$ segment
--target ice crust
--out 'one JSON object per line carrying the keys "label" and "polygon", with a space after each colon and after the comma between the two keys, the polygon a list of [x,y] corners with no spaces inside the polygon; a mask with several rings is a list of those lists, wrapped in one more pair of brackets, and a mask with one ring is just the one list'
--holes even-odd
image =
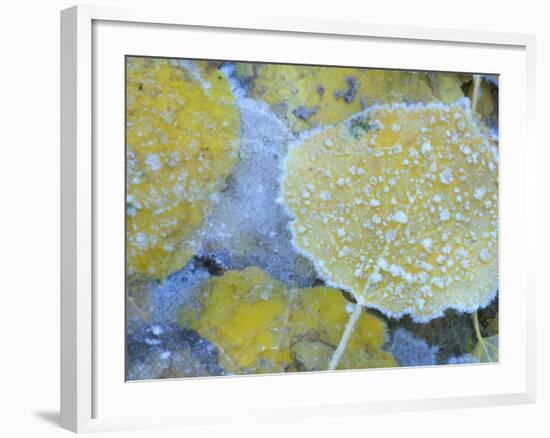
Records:
{"label": "ice crust", "polygon": [[228,269],[242,269],[248,266],[258,266],[288,286],[299,287],[310,285],[315,278],[315,272],[312,264],[294,249],[288,227],[290,219],[284,207],[276,202],[280,192],[279,175],[282,161],[286,155],[288,144],[293,140],[293,135],[282,121],[275,116],[266,104],[247,98],[241,84],[234,76],[234,68],[230,63],[221,68],[230,79],[241,115],[241,133],[240,158],[232,175],[228,178],[226,189],[218,197],[214,210],[205,222],[196,239],[199,255],[212,257],[220,262]]}

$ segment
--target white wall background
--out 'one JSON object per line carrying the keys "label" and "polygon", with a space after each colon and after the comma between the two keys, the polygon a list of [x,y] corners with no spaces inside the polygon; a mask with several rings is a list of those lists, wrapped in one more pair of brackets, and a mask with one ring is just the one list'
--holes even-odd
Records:
{"label": "white wall background", "polygon": [[[35,437],[68,436],[68,432],[58,429],[59,379],[59,19],[59,10],[74,5],[70,0],[28,0],[3,4],[0,28],[1,65],[0,72],[0,408],[0,435],[7,437]],[[107,436],[252,436],[258,434],[265,436],[412,436],[443,437],[522,436],[536,437],[549,436],[550,386],[548,375],[550,345],[548,341],[550,301],[543,275],[548,270],[549,224],[549,143],[545,135],[550,113],[548,109],[550,66],[550,30],[544,1],[530,0],[516,2],[465,0],[451,2],[420,0],[355,1],[341,0],[331,2],[286,0],[247,2],[243,0],[224,1],[205,0],[198,2],[159,0],[152,2],[135,0],[117,1],[94,1],[98,4],[127,5],[153,4],[160,7],[191,7],[227,15],[242,12],[260,15],[291,16],[336,20],[520,32],[537,33],[537,118],[539,145],[538,169],[539,185],[539,254],[537,270],[541,273],[538,286],[538,404],[527,406],[377,415],[336,419],[317,419],[265,425],[252,424],[213,428],[115,433]]]}

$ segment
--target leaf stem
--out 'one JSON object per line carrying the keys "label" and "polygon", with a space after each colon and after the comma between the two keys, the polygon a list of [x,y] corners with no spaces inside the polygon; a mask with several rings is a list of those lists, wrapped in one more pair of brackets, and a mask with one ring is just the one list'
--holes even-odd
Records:
{"label": "leaf stem", "polygon": [[479,93],[481,80],[481,76],[479,75],[473,75],[473,81],[472,102],[472,112],[475,113],[476,111],[477,106],[479,98]]}
{"label": "leaf stem", "polygon": [[344,330],[343,334],[337,347],[333,354],[329,363],[328,370],[335,370],[347,346],[350,337],[361,314],[362,309],[363,305],[359,303],[356,303]]}
{"label": "leaf stem", "polygon": [[477,311],[472,314],[472,318],[475,332],[477,340],[481,342],[483,338],[482,337],[480,330],[480,328],[478,316],[478,312]]}
{"label": "leaf stem", "polygon": [[476,335],[478,341],[482,347],[485,354],[488,359],[490,356],[484,339],[481,334],[479,320],[478,316],[478,312],[477,311],[472,314],[472,316],[473,322]]}

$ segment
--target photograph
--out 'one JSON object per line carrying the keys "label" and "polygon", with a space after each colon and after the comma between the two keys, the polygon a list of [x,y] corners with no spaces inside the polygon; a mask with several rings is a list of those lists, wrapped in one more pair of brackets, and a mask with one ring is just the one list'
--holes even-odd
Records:
{"label": "photograph", "polygon": [[482,73],[398,70],[360,66],[281,64],[226,60],[125,56],[125,152],[126,162],[125,225],[125,357],[127,381],[435,366],[475,366],[499,360],[499,76]]}

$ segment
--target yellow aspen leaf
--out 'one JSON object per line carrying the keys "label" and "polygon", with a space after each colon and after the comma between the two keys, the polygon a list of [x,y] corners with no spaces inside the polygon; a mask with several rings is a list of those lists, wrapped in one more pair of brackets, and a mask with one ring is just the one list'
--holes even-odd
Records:
{"label": "yellow aspen leaf", "polygon": [[348,290],[358,301],[394,317],[410,314],[415,321],[422,322],[441,316],[448,307],[469,313],[486,305],[494,297],[497,287],[497,165],[497,149],[478,126],[465,100],[453,104],[381,105],[369,109],[341,123],[305,134],[290,149],[284,167],[282,199],[293,219],[291,230],[295,247],[314,263],[318,272],[328,285]]}
{"label": "yellow aspen leaf", "polygon": [[[311,370],[325,370],[344,329],[348,316],[349,303],[338,289],[320,287],[314,288],[289,289],[257,267],[250,267],[240,271],[226,271],[223,276],[207,280],[198,296],[204,310],[199,315],[191,317],[182,306],[179,323],[192,328],[218,348],[218,358],[226,372],[236,374],[282,372],[298,369]],[[358,323],[357,328],[351,339],[349,347],[341,363],[341,369],[397,366],[391,354],[382,350],[385,327],[383,321],[363,311]]]}
{"label": "yellow aspen leaf", "polygon": [[194,251],[193,234],[211,210],[215,194],[223,189],[225,179],[231,172],[238,158],[240,117],[229,83],[222,73],[207,63],[131,57],[127,61],[127,131],[126,135],[127,155],[127,265],[129,274],[139,273],[161,280],[185,265]]}
{"label": "yellow aspen leaf", "polygon": [[[328,369],[330,359],[342,336],[353,305],[344,298],[338,289],[324,287],[298,289],[294,298],[290,322],[291,342],[291,350],[302,362],[306,369],[324,370]],[[383,321],[363,310],[348,343],[347,348],[338,365],[338,369],[378,368],[398,366],[391,354],[382,349],[385,339],[385,325]],[[320,348],[320,343],[330,348]],[[315,357],[315,353],[320,353]]]}
{"label": "yellow aspen leaf", "polygon": [[297,132],[317,126],[339,122],[370,105],[383,103],[435,101],[427,74],[422,72],[416,72],[353,68],[328,68],[324,67],[262,64],[257,66],[256,73],[251,85],[250,95],[254,98],[264,100],[278,115],[287,120],[293,131]]}
{"label": "yellow aspen leaf", "polygon": [[283,284],[272,278],[260,269],[252,267],[241,271],[226,271],[223,276],[210,279],[202,288],[199,294],[199,299],[203,307],[202,314],[196,319],[187,320],[180,318],[180,323],[187,325],[196,330],[201,337],[205,338],[217,346],[219,351],[218,358],[225,370],[230,373],[257,373],[280,372],[290,365],[291,361],[288,345],[288,336],[285,329],[289,316],[287,291]]}

